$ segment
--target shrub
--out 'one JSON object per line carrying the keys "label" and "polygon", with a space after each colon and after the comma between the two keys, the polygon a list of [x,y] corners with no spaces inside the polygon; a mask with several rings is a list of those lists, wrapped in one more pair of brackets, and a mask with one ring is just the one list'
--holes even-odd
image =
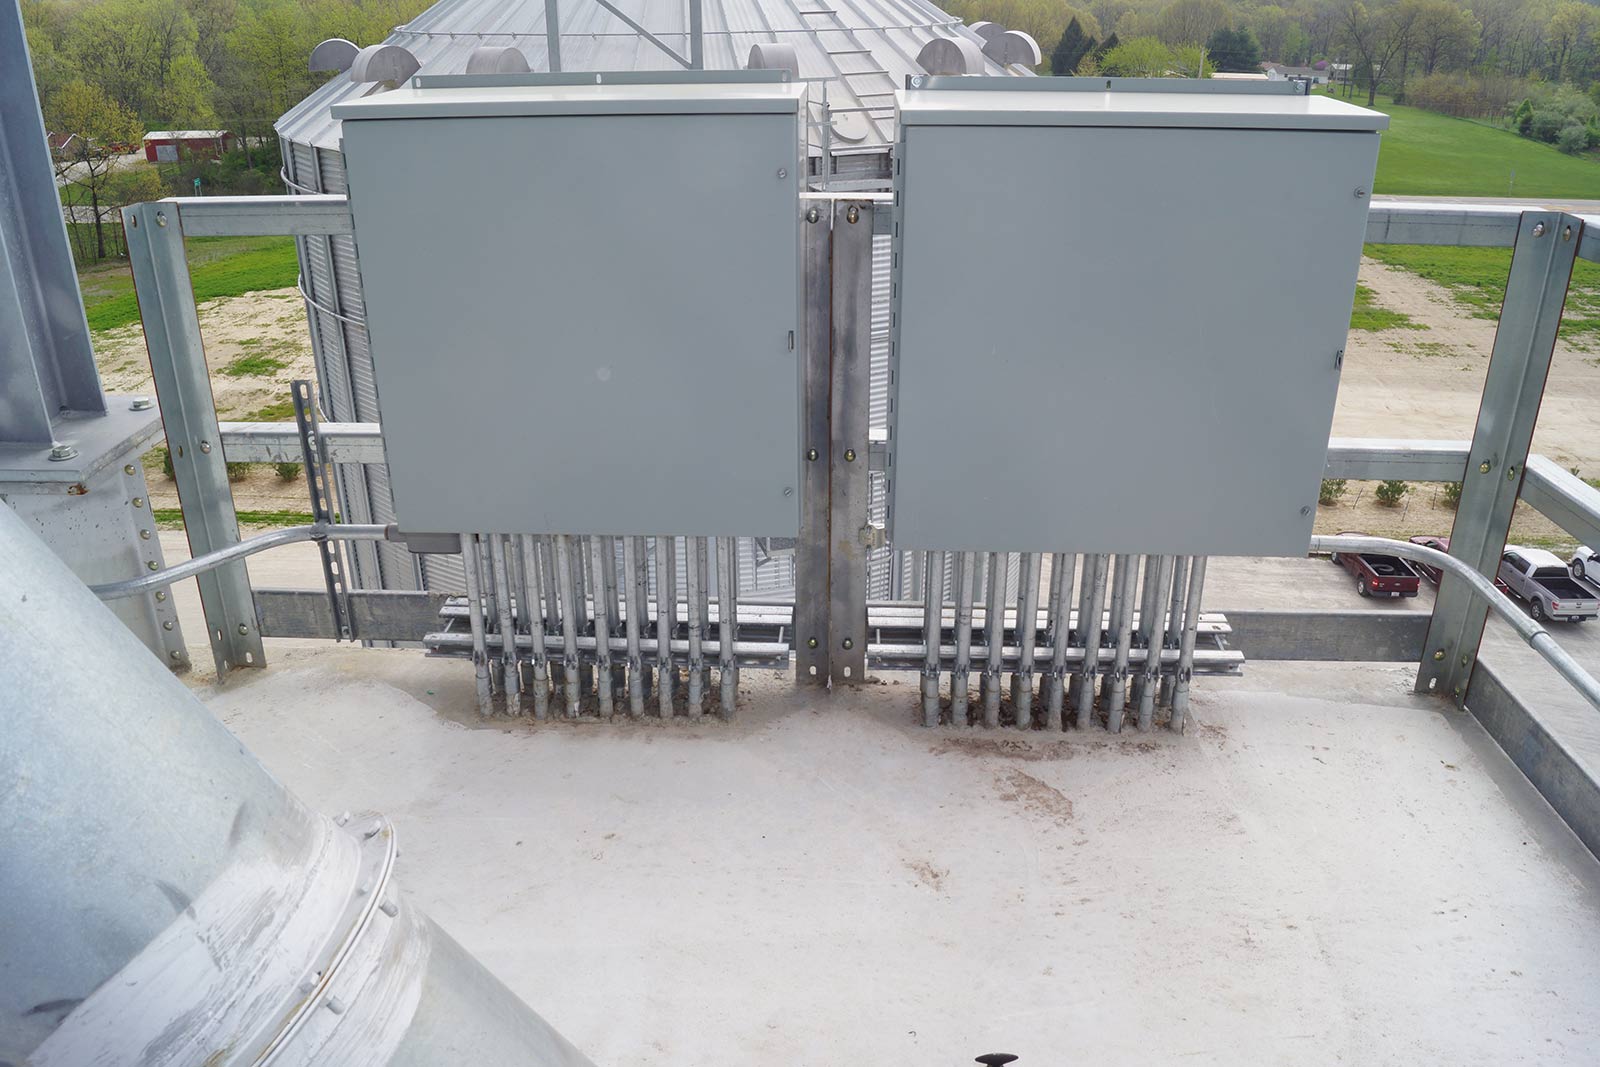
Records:
{"label": "shrub", "polygon": [[1556,144],[1560,151],[1569,154],[1576,155],[1581,153],[1589,147],[1589,132],[1585,126],[1575,124],[1564,127],[1557,136]]}
{"label": "shrub", "polygon": [[301,470],[301,463],[279,462],[274,465],[276,473],[280,480],[288,482],[293,481],[299,477]]}
{"label": "shrub", "polygon": [[1379,503],[1385,506],[1392,507],[1398,506],[1400,502],[1409,490],[1408,484],[1400,480],[1385,480],[1380,483],[1374,492]]}
{"label": "shrub", "polygon": [[1347,479],[1324,479],[1321,483],[1319,494],[1319,504],[1325,506],[1332,506],[1345,494],[1347,486]]}
{"label": "shrub", "polygon": [[1530,134],[1533,112],[1532,100],[1524,99],[1518,106],[1513,117],[1513,123],[1518,133],[1526,136]]}
{"label": "shrub", "polygon": [[175,476],[174,468],[170,450],[164,446],[151,450],[155,453],[159,454],[160,463],[163,474],[169,479]]}
{"label": "shrub", "polygon": [[1462,483],[1458,481],[1445,483],[1443,489],[1444,498],[1447,505],[1453,509],[1457,507],[1461,498],[1462,488]]}
{"label": "shrub", "polygon": [[227,479],[231,482],[238,482],[243,480],[249,475],[252,464],[243,462],[238,463],[230,462],[226,464]]}

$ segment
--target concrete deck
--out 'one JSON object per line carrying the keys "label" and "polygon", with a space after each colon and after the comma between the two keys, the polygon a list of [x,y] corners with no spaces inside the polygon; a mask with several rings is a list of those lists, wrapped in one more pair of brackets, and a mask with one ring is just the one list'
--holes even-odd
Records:
{"label": "concrete deck", "polygon": [[1105,1063],[1589,1064],[1600,1061],[1600,867],[1470,718],[1410,693],[1409,667],[1251,664],[1245,677],[1197,684],[1190,734],[1045,736],[918,728],[912,679],[844,693],[796,693],[785,679],[747,671],[738,721],[570,725],[476,720],[469,666],[402,651],[273,646],[273,667],[201,691],[214,711],[290,786],[324,810],[381,808],[398,824],[401,880],[425,908],[601,1065],[768,1063],[959,1064],[984,1051],[1014,1051],[1026,1064]]}

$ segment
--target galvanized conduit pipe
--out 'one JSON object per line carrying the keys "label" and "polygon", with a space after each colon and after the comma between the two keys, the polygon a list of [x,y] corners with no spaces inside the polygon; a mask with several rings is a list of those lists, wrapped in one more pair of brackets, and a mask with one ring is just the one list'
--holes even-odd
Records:
{"label": "galvanized conduit pipe", "polygon": [[389,530],[385,525],[315,523],[290,527],[255,536],[223,549],[135,578],[90,587],[92,592],[103,601],[129,597],[210,571],[228,562],[244,558],[275,547],[325,538],[336,540],[385,540]]}
{"label": "galvanized conduit pipe", "polygon": [[1376,537],[1351,535],[1325,536],[1318,535],[1311,538],[1310,551],[1389,554],[1441,568],[1470,585],[1492,610],[1504,620],[1596,709],[1600,711],[1600,684],[1561,647],[1543,626],[1526,615],[1517,604],[1494,587],[1493,582],[1462,561],[1442,552],[1411,543]]}
{"label": "galvanized conduit pipe", "polygon": [[0,507],[0,686],[0,781],[27,785],[0,791],[0,1059],[42,1067],[158,1067],[270,1065],[274,1067],[489,1064],[590,1067],[588,1061],[405,898],[391,878],[396,854],[393,829],[381,816],[330,819],[309,809],[277,782],[8,508]]}
{"label": "galvanized conduit pipe", "polygon": [[545,595],[543,584],[543,572],[539,557],[537,540],[532,535],[522,534],[519,538],[527,591],[526,598],[520,607],[524,626],[530,637],[537,636],[542,640],[531,641],[530,659],[531,663],[533,711],[536,721],[548,718],[549,694],[549,682],[547,658],[542,639],[545,632],[542,603]]}
{"label": "galvanized conduit pipe", "polygon": [[734,652],[737,635],[739,567],[736,538],[724,537],[716,540],[719,598],[718,603],[720,708],[723,719],[732,720],[736,705],[738,682],[738,667]]}
{"label": "galvanized conduit pipe", "polygon": [[925,561],[925,603],[924,626],[925,656],[921,679],[921,686],[924,726],[938,726],[940,719],[940,690],[939,673],[942,632],[944,553],[928,550]]}
{"label": "galvanized conduit pipe", "polygon": [[1016,726],[1021,729],[1031,729],[1033,716],[1032,711],[1034,693],[1034,665],[1036,652],[1039,588],[1042,557],[1036,553],[1023,553],[1022,558],[1023,571],[1020,586],[1015,632],[1018,645],[1018,670],[1013,674],[1012,695]]}
{"label": "galvanized conduit pipe", "polygon": [[480,714],[486,716],[492,714],[492,690],[485,638],[480,569],[475,535],[463,534],[461,538],[465,591],[469,612],[469,626],[472,638],[477,706]]}
{"label": "galvanized conduit pipe", "polygon": [[969,723],[969,683],[971,658],[974,579],[977,564],[975,552],[955,553],[955,571],[953,577],[953,590],[955,594],[954,636],[955,648],[951,687],[951,720],[953,725],[964,728]]}

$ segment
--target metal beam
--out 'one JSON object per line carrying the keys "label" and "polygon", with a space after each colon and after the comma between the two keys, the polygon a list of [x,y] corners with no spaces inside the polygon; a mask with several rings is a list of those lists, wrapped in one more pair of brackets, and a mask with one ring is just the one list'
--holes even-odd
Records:
{"label": "metal beam", "polygon": [[339,195],[297,195],[293,196],[234,196],[169,198],[159,202],[170,215],[175,212],[185,236],[244,236],[267,235],[309,236],[318,235],[349,235],[354,233],[353,222],[346,197]]}
{"label": "metal beam", "polygon": [[559,0],[544,0],[547,53],[547,69],[552,73],[560,73],[562,69],[560,42],[560,27]]}
{"label": "metal beam", "polygon": [[800,530],[795,549],[796,583],[794,643],[797,681],[826,685],[830,679],[829,590],[829,547],[830,471],[833,461],[830,400],[832,347],[831,320],[832,278],[830,267],[833,210],[831,202],[801,202],[804,303],[800,344],[802,401],[801,418]]}
{"label": "metal beam", "polygon": [[594,0],[602,7],[686,69],[693,69],[695,65],[692,61],[679,53],[608,0]]}
{"label": "metal beam", "polygon": [[[129,259],[192,557],[210,555],[240,541],[184,247],[184,236],[174,209],[161,203],[145,203],[123,209]],[[264,653],[257,625],[246,564],[241,559],[197,578],[218,676],[224,676],[231,667],[264,666]]]}
{"label": "metal beam", "polygon": [[[385,591],[357,590],[347,593],[345,600],[349,610],[348,621],[357,640],[418,642],[426,634],[439,628],[441,610],[451,594],[436,592]],[[339,640],[340,636],[335,629],[329,612],[326,592],[318,590],[280,589],[255,589],[255,600],[261,632],[265,637]]]}
{"label": "metal beam", "polygon": [[1538,205],[1508,204],[1467,204],[1410,202],[1374,197],[1369,208],[1366,242],[1376,243],[1493,247],[1511,247],[1515,242],[1521,215],[1525,212],[1543,210]]}
{"label": "metal beam", "polygon": [[1498,672],[1488,663],[1478,662],[1466,690],[1464,706],[1593,854],[1600,858],[1600,785],[1568,748],[1542,724],[1528,706],[1518,699]]}
{"label": "metal beam", "polygon": [[1580,541],[1600,549],[1600,491],[1548,458],[1540,455],[1530,455],[1526,463],[1526,470],[1520,498]]}
{"label": "metal beam", "polygon": [[700,70],[704,68],[704,41],[702,0],[688,0],[688,11],[690,58],[689,65],[691,69]]}
{"label": "metal beam", "polygon": [[[301,462],[302,458],[297,428],[294,422],[265,423],[221,422],[219,427],[225,452],[232,462]],[[381,464],[386,462],[380,424],[325,422],[317,426],[329,462]]]}
{"label": "metal beam", "polygon": [[871,338],[873,221],[874,206],[870,201],[838,200],[833,203],[834,217],[831,264],[831,439],[829,559],[830,667],[833,684],[855,684],[864,680],[866,665],[868,548],[873,530],[868,521],[869,475],[869,373]]}
{"label": "metal beam", "polygon": [[[1580,219],[1559,212],[1541,211],[1522,215],[1461,496],[1451,534],[1451,554],[1490,579],[1496,574],[1524,474],[1524,468],[1548,373],[1582,227]],[[1444,691],[1461,703],[1479,648],[1488,607],[1466,582],[1445,582],[1439,591],[1416,684],[1417,691]]]}
{"label": "metal beam", "polygon": [[1399,611],[1276,611],[1223,609],[1232,630],[1227,639],[1229,647],[1241,651],[1248,661],[1287,660],[1310,661],[1404,662],[1416,663],[1421,659],[1429,618],[1427,613]]}
{"label": "metal beam", "polygon": [[1461,481],[1470,446],[1469,441],[1411,440],[1370,438],[1334,438],[1330,440],[1324,477],[1360,480]]}

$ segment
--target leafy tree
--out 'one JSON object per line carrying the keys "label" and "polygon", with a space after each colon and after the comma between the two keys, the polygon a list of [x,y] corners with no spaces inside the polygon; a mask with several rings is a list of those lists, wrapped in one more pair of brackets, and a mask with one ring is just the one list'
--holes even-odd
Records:
{"label": "leafy tree", "polygon": [[1099,58],[1101,73],[1116,76],[1145,77],[1163,77],[1171,74],[1176,63],[1172,50],[1157,37],[1138,37],[1116,45]]}
{"label": "leafy tree", "polygon": [[1084,33],[1077,18],[1073,18],[1068,24],[1051,56],[1051,69],[1053,74],[1060,76],[1070,75],[1076,72],[1081,61],[1093,51],[1096,43],[1093,38]]}
{"label": "leafy tree", "polygon": [[1360,0],[1350,0],[1343,9],[1342,39],[1355,62],[1355,74],[1366,77],[1368,88],[1368,107],[1374,107],[1381,78],[1394,76],[1395,60],[1408,48],[1417,15],[1415,7],[1409,4],[1394,4],[1386,8],[1370,9]]}
{"label": "leafy tree", "polygon": [[1414,40],[1423,75],[1433,74],[1442,64],[1457,67],[1464,66],[1476,48],[1479,36],[1479,25],[1471,13],[1450,0],[1423,0],[1418,9]]}
{"label": "leafy tree", "polygon": [[57,135],[71,138],[54,154],[57,180],[69,190],[69,200],[84,206],[72,208],[75,215],[86,207],[94,231],[97,259],[106,257],[105,215],[113,208],[106,196],[121,145],[139,140],[141,132],[137,118],[130,109],[112,98],[101,87],[74,80],[52,96],[48,118],[49,126]]}
{"label": "leafy tree", "polygon": [[1205,49],[1219,71],[1230,72],[1254,72],[1260,69],[1262,59],[1261,48],[1250,29],[1231,30],[1223,28],[1215,31],[1205,43]]}
{"label": "leafy tree", "polygon": [[1173,0],[1159,14],[1156,35],[1169,46],[1204,43],[1219,29],[1227,27],[1230,23],[1229,11],[1223,0]]}

